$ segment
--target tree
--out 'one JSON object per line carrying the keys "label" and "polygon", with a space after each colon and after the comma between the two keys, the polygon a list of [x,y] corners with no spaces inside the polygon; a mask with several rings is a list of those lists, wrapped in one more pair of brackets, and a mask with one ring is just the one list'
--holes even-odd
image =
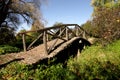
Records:
{"label": "tree", "polygon": [[26,23],[35,24],[40,24],[36,26],[39,27],[44,27],[40,25],[42,25],[42,24],[40,20],[42,19],[42,17],[40,11],[40,7],[42,0],[0,0],[0,27],[3,25],[8,25],[14,27],[12,26],[16,27],[24,21],[28,22]]}
{"label": "tree", "polygon": [[96,13],[97,15],[98,10],[101,10],[105,8],[115,8],[120,6],[120,0],[91,0],[91,5],[92,5],[94,9],[93,16],[93,18]]}
{"label": "tree", "polygon": [[120,0],[92,0],[92,1],[91,3],[94,9],[93,15],[92,26],[94,27],[93,31],[97,32],[93,35],[96,35],[101,38],[101,40],[100,38],[101,42],[103,42],[103,45],[107,43],[109,43],[117,39],[120,39],[120,27],[119,29],[120,21],[119,23],[120,17]]}
{"label": "tree", "polygon": [[107,43],[108,41],[108,43],[113,41],[117,39],[120,39],[120,27],[119,26],[120,24],[119,19],[120,21],[120,16],[119,11],[120,13],[120,7],[112,9],[106,9],[108,8],[100,10],[99,9],[98,14],[94,15],[95,17],[93,19],[93,24],[94,22],[93,26],[94,26],[97,33],[96,33],[102,40],[107,41],[104,43]]}
{"label": "tree", "polygon": [[91,3],[91,4],[94,8],[99,7],[109,7],[107,8],[113,7],[120,2],[119,0],[92,0]]}

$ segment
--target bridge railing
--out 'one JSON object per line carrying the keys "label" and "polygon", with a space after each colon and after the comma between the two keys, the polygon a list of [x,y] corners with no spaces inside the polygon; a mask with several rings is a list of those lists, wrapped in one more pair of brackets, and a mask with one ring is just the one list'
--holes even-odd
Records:
{"label": "bridge railing", "polygon": [[[48,55],[52,50],[55,46],[56,42],[57,44],[58,39],[60,39],[64,41],[68,41],[70,39],[74,37],[77,37],[86,38],[86,35],[87,33],[83,28],[76,24],[65,24],[61,25],[52,27],[50,27],[38,30],[30,31],[28,31],[20,33],[18,34],[22,36],[23,43],[23,47],[24,51],[25,52],[30,49],[35,42],[41,38],[43,39],[44,48],[45,50],[45,54]],[[35,40],[34,39],[32,43],[31,41],[31,43],[27,48],[26,45],[26,41],[25,37],[28,36],[27,33],[34,33],[35,32],[39,33],[39,34]],[[51,40],[54,40],[52,39],[56,39],[54,43],[50,45],[52,46],[48,48],[47,42]],[[72,27],[72,28],[69,27],[73,26]]]}

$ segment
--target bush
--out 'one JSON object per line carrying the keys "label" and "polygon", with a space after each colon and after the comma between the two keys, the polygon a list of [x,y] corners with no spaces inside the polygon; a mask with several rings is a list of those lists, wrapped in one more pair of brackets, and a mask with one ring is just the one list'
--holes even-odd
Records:
{"label": "bush", "polygon": [[42,65],[37,65],[37,68],[32,69],[34,68],[31,66],[29,66],[17,63],[18,62],[13,62],[15,63],[12,63],[8,65],[4,68],[3,67],[0,71],[0,79],[7,80],[5,79],[14,80],[22,80],[20,79],[25,80],[76,80],[76,76],[71,72],[67,69],[64,69],[62,66],[62,64],[52,65],[53,66],[48,65],[50,66]]}
{"label": "bush", "polygon": [[69,69],[79,76],[81,79],[82,80],[91,80],[95,79],[106,80],[119,80],[120,78],[120,71],[119,73],[120,69],[120,50],[118,46],[120,45],[120,41],[118,41],[110,45],[108,45],[108,46],[104,48],[100,46],[93,46],[88,48],[87,50],[83,51],[83,52],[78,59],[73,61],[74,60],[70,60],[68,63],[68,65]]}
{"label": "bush", "polygon": [[4,54],[9,53],[19,52],[21,50],[19,49],[18,48],[7,45],[1,45],[0,48],[0,54]]}

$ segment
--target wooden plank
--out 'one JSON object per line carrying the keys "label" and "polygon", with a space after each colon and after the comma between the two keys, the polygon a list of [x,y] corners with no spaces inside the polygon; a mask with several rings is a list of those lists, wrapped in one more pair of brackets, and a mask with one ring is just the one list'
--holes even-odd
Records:
{"label": "wooden plank", "polygon": [[27,51],[26,48],[25,36],[25,34],[22,35],[23,43],[23,47],[25,53]]}

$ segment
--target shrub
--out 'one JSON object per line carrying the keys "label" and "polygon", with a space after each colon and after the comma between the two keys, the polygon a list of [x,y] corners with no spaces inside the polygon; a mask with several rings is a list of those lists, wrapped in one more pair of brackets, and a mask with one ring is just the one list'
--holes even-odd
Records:
{"label": "shrub", "polygon": [[50,66],[42,65],[37,65],[37,68],[33,68],[32,66],[29,66],[17,63],[18,62],[13,62],[15,63],[12,63],[6,66],[6,67],[1,69],[0,72],[0,79],[7,80],[5,79],[12,80],[22,80],[20,79],[25,80],[75,80],[77,79],[76,75],[75,75],[70,71],[69,70],[62,67],[62,64],[52,65],[53,66],[48,65]]}
{"label": "shrub", "polygon": [[18,48],[7,45],[1,45],[0,48],[0,54],[4,54],[9,53],[19,52],[20,50]]}

